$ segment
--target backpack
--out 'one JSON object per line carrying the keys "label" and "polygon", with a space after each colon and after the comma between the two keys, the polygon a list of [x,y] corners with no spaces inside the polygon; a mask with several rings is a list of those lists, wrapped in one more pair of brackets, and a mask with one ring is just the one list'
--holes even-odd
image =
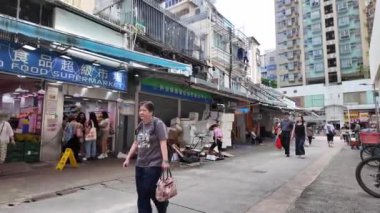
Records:
{"label": "backpack", "polygon": [[73,138],[74,132],[74,128],[72,124],[68,123],[65,127],[64,131],[63,132],[63,142],[66,143],[71,139]]}

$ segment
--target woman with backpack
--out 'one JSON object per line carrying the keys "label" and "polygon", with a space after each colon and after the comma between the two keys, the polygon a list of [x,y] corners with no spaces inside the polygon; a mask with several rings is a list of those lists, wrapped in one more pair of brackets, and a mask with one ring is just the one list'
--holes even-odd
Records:
{"label": "woman with backpack", "polygon": [[163,171],[167,171],[170,167],[168,157],[167,140],[168,138],[166,125],[158,118],[153,116],[154,110],[154,103],[148,101],[141,103],[139,110],[139,114],[141,121],[135,131],[135,140],[123,164],[124,167],[130,166],[129,165],[131,157],[137,152],[137,158],[135,172],[136,185],[138,197],[137,205],[138,207],[138,212],[142,212],[147,213],[152,212],[151,201],[152,199],[159,213],[165,213],[169,203],[168,201],[159,202],[155,197],[156,185]]}

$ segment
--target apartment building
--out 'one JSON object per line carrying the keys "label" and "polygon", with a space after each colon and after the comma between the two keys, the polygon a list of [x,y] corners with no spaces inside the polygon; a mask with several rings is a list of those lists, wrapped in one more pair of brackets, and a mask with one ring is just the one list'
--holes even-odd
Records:
{"label": "apartment building", "polygon": [[368,53],[369,49],[365,10],[366,6],[365,1],[357,0],[275,0],[276,18],[277,47],[278,51],[277,57],[279,69],[278,84],[281,92],[296,100],[299,106],[319,110],[326,116],[321,118],[339,123],[347,122],[349,117],[361,120],[358,116],[347,116],[348,111],[352,114],[368,113],[361,121],[365,121],[374,111],[374,105],[373,90],[369,80],[369,66]]}
{"label": "apartment building", "polygon": [[163,7],[180,18],[180,20],[197,33],[201,35],[205,40],[204,53],[208,62],[212,67],[208,77],[212,82],[219,81],[219,85],[225,87],[229,87],[229,82],[231,83],[231,87],[237,90],[244,92],[249,88],[248,84],[260,83],[260,71],[261,67],[260,62],[259,42],[253,37],[248,37],[238,29],[216,9],[214,5],[215,1],[201,0],[168,0],[163,3]]}
{"label": "apartment building", "polygon": [[369,43],[371,43],[371,39],[373,28],[375,15],[376,7],[376,0],[367,0],[366,5],[366,9],[367,21],[366,25],[368,29],[368,39]]}
{"label": "apartment building", "polygon": [[263,79],[267,79],[271,81],[277,81],[277,61],[276,63],[277,54],[276,50],[266,50],[261,56],[261,66],[262,64],[261,71],[261,78]]}

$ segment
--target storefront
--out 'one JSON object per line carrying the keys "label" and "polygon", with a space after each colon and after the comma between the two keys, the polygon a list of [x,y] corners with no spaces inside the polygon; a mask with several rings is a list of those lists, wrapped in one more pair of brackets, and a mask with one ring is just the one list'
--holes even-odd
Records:
{"label": "storefront", "polygon": [[[80,112],[85,112],[87,119],[90,112],[100,113],[104,111],[108,113],[112,125],[111,129],[115,130],[118,123],[118,112],[117,101],[121,94],[127,91],[127,72],[75,58],[71,58],[44,49],[28,48],[12,43],[0,42],[0,73],[0,88],[2,100],[1,109],[6,110],[12,117],[10,121],[16,133],[17,146],[9,149],[8,161],[25,161],[32,162],[40,160],[45,161],[56,161],[61,151],[62,124],[64,115],[76,115]],[[116,142],[115,138],[111,135],[109,139],[109,149],[113,152]]]}
{"label": "storefront", "polygon": [[139,101],[152,101],[155,105],[155,115],[159,117],[164,121],[166,125],[170,125],[170,120],[177,117],[184,118],[189,118],[189,112],[195,112],[199,114],[199,120],[201,120],[204,112],[209,106],[212,102],[212,97],[209,93],[194,89],[189,87],[185,85],[181,85],[170,82],[165,80],[152,78],[145,78],[141,83],[141,90],[139,96]]}
{"label": "storefront", "polygon": [[9,75],[0,73],[0,94],[1,98],[0,107],[2,111],[8,113],[9,117],[9,122],[14,130],[16,145],[9,146],[6,162],[15,162],[19,161],[34,162],[39,160],[42,122],[42,115],[44,96],[43,94],[39,93],[42,85],[42,81],[38,79],[27,78],[24,76]]}

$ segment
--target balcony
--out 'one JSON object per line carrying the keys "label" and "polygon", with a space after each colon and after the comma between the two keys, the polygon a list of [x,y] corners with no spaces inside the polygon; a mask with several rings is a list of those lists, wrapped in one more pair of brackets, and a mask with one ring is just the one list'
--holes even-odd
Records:
{"label": "balcony", "polygon": [[229,69],[230,59],[230,54],[227,52],[216,47],[213,47],[212,49],[211,56],[212,64],[214,64],[223,67],[221,68]]}
{"label": "balcony", "polygon": [[232,73],[238,76],[246,76],[247,74],[248,66],[249,68],[248,64],[244,63],[242,62],[244,61],[234,60],[233,63],[233,68]]}

